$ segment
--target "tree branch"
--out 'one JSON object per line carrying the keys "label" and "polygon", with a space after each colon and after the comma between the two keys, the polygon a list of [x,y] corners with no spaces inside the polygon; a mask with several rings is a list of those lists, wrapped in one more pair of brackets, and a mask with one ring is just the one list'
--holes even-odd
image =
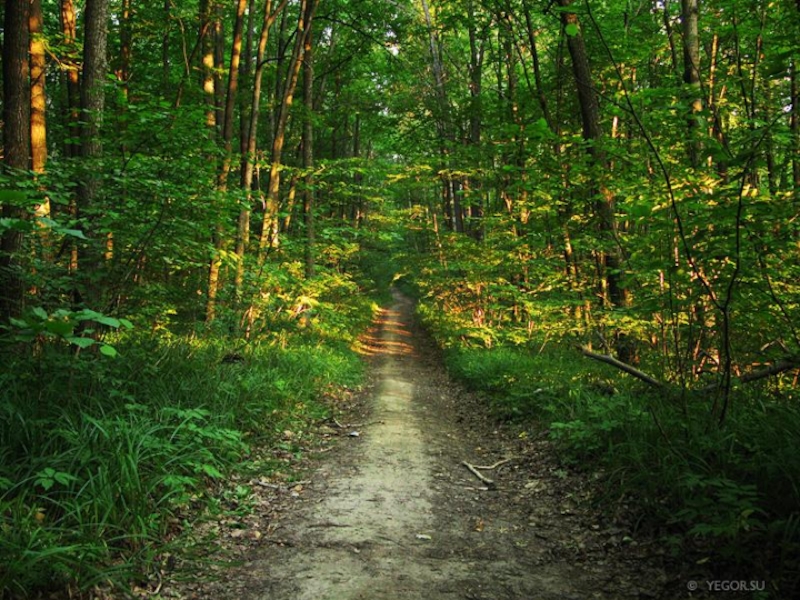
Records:
{"label": "tree branch", "polygon": [[595,353],[584,347],[580,347],[580,350],[584,356],[609,364],[637,378],[653,387],[660,388],[664,388],[665,384],[630,365],[619,360],[609,355]]}

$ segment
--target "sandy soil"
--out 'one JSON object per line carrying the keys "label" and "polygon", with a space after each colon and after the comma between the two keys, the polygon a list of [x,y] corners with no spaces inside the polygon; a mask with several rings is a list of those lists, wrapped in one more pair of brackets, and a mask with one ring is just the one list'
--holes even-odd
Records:
{"label": "sandy soil", "polygon": [[[663,573],[664,551],[653,541],[635,539],[623,516],[598,514],[590,502],[592,481],[562,468],[544,436],[520,436],[489,421],[476,400],[449,380],[431,343],[412,324],[412,305],[398,294],[392,307],[384,312],[380,328],[366,346],[373,355],[374,387],[364,406],[360,424],[332,423],[328,429],[338,429],[338,447],[319,455],[309,479],[301,485],[288,484],[280,495],[263,502],[272,506],[261,522],[239,527],[242,562],[238,568],[224,571],[216,584],[196,584],[191,593],[175,594],[183,597],[249,600],[493,600],[604,599],[688,597],[664,591],[681,587]],[[489,466],[506,459],[511,460],[480,472],[496,484],[488,487],[462,464]]]}

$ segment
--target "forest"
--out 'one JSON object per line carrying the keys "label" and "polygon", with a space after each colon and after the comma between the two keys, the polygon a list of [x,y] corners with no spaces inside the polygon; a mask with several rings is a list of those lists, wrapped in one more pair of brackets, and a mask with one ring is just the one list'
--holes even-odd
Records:
{"label": "forest", "polygon": [[19,0],[2,4],[2,142],[0,198],[0,598],[33,598],[57,590],[92,599],[100,588],[124,595],[134,580],[184,543],[194,521],[248,495],[246,487],[225,485],[233,471],[276,468],[253,449],[276,445],[289,424],[321,419],[338,399],[364,383],[359,338],[394,285],[417,300],[417,315],[440,347],[451,375],[482,394],[496,418],[528,431],[547,431],[566,465],[602,477],[601,506],[636,505],[637,528],[659,537],[672,555],[769,583],[758,598],[791,598],[800,592],[800,273],[800,0]]}

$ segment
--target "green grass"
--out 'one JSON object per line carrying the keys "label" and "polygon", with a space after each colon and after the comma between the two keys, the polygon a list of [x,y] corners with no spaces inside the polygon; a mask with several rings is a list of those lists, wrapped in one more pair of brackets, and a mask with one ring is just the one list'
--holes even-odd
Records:
{"label": "green grass", "polygon": [[184,520],[215,501],[210,491],[234,469],[244,468],[251,446],[270,444],[286,426],[323,417],[329,408],[319,399],[332,387],[359,385],[362,365],[345,344],[324,344],[294,339],[292,345],[266,344],[237,347],[237,360],[225,362],[231,343],[164,336],[129,338],[116,344],[120,354],[116,360],[86,352],[76,356],[52,345],[33,358],[7,353],[0,381],[3,397],[0,407],[0,589],[5,597],[24,597],[69,585],[80,590],[109,582],[122,589],[180,537]]}
{"label": "green grass", "polygon": [[566,343],[521,346],[495,345],[488,349],[463,338],[455,320],[449,331],[446,314],[422,309],[423,321],[436,312],[435,334],[444,347],[448,368],[455,377],[482,393],[495,416],[523,429],[548,430],[563,461],[574,468],[603,472],[602,495],[595,500],[605,508],[622,501],[638,510],[638,527],[659,536],[675,555],[712,564],[721,576],[746,573],[748,578],[771,580],[777,598],[800,589],[800,453],[800,408],[782,395],[776,382],[760,382],[735,391],[726,426],[720,429],[709,415],[710,399],[698,394],[680,398],[651,389],[606,365],[586,359]]}

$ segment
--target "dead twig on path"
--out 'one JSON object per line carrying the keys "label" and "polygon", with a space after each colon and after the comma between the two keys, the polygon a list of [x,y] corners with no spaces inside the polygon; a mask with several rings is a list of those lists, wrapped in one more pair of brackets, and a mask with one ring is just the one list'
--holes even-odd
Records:
{"label": "dead twig on path", "polygon": [[485,470],[493,470],[515,459],[517,457],[511,457],[499,461],[489,466],[485,466],[473,465],[474,469]]}
{"label": "dead twig on path", "polygon": [[462,464],[474,475],[490,489],[495,489],[496,485],[494,481],[486,477],[478,471],[478,468],[471,464],[466,461],[462,461]]}

